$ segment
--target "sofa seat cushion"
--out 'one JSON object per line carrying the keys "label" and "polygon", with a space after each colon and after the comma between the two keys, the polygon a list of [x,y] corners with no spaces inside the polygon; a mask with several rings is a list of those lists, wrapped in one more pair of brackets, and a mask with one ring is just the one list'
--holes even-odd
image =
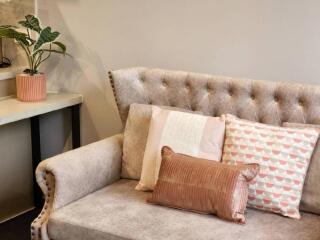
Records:
{"label": "sofa seat cushion", "polygon": [[299,221],[274,214],[251,209],[247,210],[247,225],[241,225],[228,222],[211,215],[205,215],[148,204],[145,202],[151,193],[133,190],[137,183],[135,180],[119,180],[119,181],[72,203],[54,212],[48,222],[48,231],[50,239],[61,240],[85,240],[89,239],[102,240],[135,239],[166,240],[170,239],[179,240],[193,239],[250,240],[269,240],[273,239],[292,240],[318,240],[320,236],[320,216],[304,213]]}

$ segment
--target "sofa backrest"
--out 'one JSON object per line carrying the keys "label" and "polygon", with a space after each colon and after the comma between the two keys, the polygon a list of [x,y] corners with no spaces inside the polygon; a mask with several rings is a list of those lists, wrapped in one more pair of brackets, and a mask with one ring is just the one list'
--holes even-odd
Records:
{"label": "sofa backrest", "polygon": [[320,124],[320,87],[309,85],[246,79],[242,79],[179,71],[173,71],[158,69],[151,69],[141,67],[137,68],[123,69],[109,72],[109,75],[121,118],[123,123],[125,124],[130,104],[137,103],[170,106],[182,108],[195,111],[200,111],[207,115],[216,116],[223,114],[229,113],[248,120],[275,125],[280,125],[284,122],[294,122],[316,124]]}

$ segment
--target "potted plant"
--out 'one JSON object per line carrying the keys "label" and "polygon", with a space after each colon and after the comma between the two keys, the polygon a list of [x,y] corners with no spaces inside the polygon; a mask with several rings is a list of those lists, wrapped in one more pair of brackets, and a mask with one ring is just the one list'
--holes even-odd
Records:
{"label": "potted plant", "polygon": [[46,99],[46,81],[45,74],[38,71],[41,64],[48,60],[51,54],[59,54],[66,55],[66,47],[63,43],[56,41],[60,34],[58,31],[52,31],[51,27],[42,28],[39,19],[32,15],[27,15],[24,20],[18,22],[26,31],[24,32],[18,31],[18,28],[10,25],[0,26],[0,37],[14,39],[19,46],[23,49],[27,57],[29,67],[20,74],[17,74],[16,79],[17,96],[19,100],[31,102],[32,101],[40,101]]}

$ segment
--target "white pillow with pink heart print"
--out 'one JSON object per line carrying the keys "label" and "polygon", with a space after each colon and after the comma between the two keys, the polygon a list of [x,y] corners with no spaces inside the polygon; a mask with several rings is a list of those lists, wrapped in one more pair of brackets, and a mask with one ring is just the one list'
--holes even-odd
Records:
{"label": "white pillow with pink heart print", "polygon": [[226,135],[222,160],[225,163],[231,164],[246,163],[258,163],[260,166],[260,172],[257,177],[250,182],[249,189],[248,206],[281,214],[290,217],[300,219],[299,207],[304,181],[312,153],[318,138],[318,132],[312,129],[304,129],[286,128],[257,123],[239,119],[231,115],[226,115]]}

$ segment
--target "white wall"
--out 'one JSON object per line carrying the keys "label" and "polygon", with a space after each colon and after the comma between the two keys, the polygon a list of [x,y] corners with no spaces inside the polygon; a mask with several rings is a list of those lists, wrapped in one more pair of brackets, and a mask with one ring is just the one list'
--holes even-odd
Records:
{"label": "white wall", "polygon": [[62,39],[68,46],[73,59],[67,58],[62,61],[53,59],[45,70],[49,75],[51,89],[62,89],[84,93],[86,103],[82,110],[82,121],[83,143],[87,143],[120,131],[121,127],[110,89],[105,87],[106,71],[110,69],[124,68],[138,65],[201,72],[239,77],[247,77],[260,79],[294,81],[306,83],[320,83],[320,33],[318,25],[320,21],[320,2],[316,0],[303,1],[299,0],[242,0],[226,0],[222,1],[214,0],[96,0],[39,0],[39,15],[45,24],[50,24],[63,33]]}

